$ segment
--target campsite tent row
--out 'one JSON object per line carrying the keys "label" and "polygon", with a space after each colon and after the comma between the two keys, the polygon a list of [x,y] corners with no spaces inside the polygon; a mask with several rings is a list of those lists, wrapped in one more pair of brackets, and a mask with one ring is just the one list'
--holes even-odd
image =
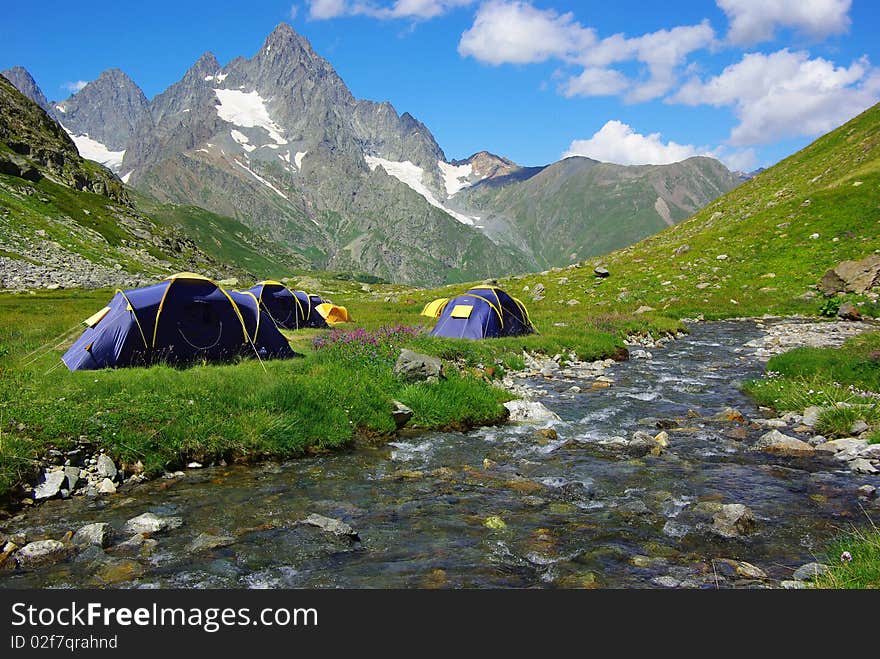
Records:
{"label": "campsite tent row", "polygon": [[248,291],[228,291],[212,280],[194,273],[180,273],[152,286],[117,292],[106,307],[85,321],[86,330],[61,359],[71,371],[160,363],[183,363],[197,361],[224,361],[239,356],[255,355],[262,359],[292,358],[294,354],[279,329],[326,328],[328,324],[321,312],[328,313],[331,323],[348,321],[347,310],[325,303],[320,297],[300,291],[291,291],[278,281],[262,282]]}
{"label": "campsite tent row", "polygon": [[422,311],[422,315],[439,319],[430,335],[439,337],[474,339],[509,337],[536,333],[524,303],[495,286],[483,286],[470,289],[464,294],[451,299],[443,298],[428,303]]}

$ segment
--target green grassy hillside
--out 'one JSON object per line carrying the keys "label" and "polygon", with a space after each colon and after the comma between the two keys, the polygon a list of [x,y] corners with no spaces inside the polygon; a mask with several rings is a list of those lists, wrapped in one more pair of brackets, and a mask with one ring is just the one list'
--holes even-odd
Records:
{"label": "green grassy hillside", "polygon": [[[880,249],[880,105],[875,107],[719,199],[684,222],[631,247],[583,263],[578,267],[503,280],[515,295],[525,295],[524,286],[545,285],[545,300],[535,305],[540,308],[575,299],[583,303],[583,310],[632,312],[645,305],[678,317],[708,316],[713,317],[773,313],[816,313],[821,300],[812,299],[812,288],[828,269],[847,259],[860,259]],[[612,275],[605,280],[594,277],[593,268],[601,265],[607,267]]]}

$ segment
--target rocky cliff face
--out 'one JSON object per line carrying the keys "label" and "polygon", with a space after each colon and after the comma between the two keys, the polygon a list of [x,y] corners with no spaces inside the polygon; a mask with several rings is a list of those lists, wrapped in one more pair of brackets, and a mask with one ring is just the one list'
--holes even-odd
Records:
{"label": "rocky cliff face", "polygon": [[189,239],[172,228],[158,225],[135,209],[124,186],[112,173],[95,163],[82,158],[70,136],[34,102],[23,95],[5,78],[0,75],[0,289],[136,286],[180,270],[196,270],[219,276],[239,272],[210,258]]}
{"label": "rocky cliff face", "polygon": [[20,66],[15,66],[10,69],[4,70],[0,74],[10,82],[26,97],[33,101],[51,116],[53,112],[49,102],[40,88],[29,72],[24,68]]}
{"label": "rocky cliff face", "polygon": [[35,182],[45,177],[69,187],[101,194],[123,204],[131,205],[124,186],[108,171],[81,158],[74,143],[63,129],[36,103],[23,95],[5,78],[0,75],[0,172]]}
{"label": "rocky cliff face", "polygon": [[[306,255],[318,267],[364,271],[389,279],[420,283],[437,283],[529,267],[527,261],[513,249],[499,247],[477,230],[461,223],[412,188],[424,188],[430,195],[441,187],[438,164],[445,156],[426,127],[407,114],[399,115],[390,104],[356,100],[328,62],[286,24],[280,25],[251,59],[237,58],[222,68],[210,52],[199,59],[181,80],[151,102],[151,122],[141,122],[130,141],[120,169],[132,185],[165,202],[192,203],[237,218]],[[395,165],[405,162],[419,171],[417,179],[404,183],[370,158]]]}
{"label": "rocky cliff face", "polygon": [[98,79],[89,83],[79,91],[55,107],[55,115],[65,128],[75,135],[83,135],[102,144],[110,151],[124,151],[131,140],[136,126],[150,115],[149,104],[141,89],[124,73],[116,68],[102,72]]}

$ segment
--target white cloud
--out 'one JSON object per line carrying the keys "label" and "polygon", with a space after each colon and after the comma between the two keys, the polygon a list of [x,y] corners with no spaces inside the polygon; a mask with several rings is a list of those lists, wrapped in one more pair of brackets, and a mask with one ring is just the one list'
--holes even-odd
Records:
{"label": "white cloud", "polygon": [[[585,67],[580,74],[573,76],[562,85],[562,92],[568,96],[598,96],[624,94],[629,102],[643,102],[665,95],[678,83],[680,68],[684,67],[690,54],[715,43],[715,33],[707,21],[695,25],[674,27],[631,38],[618,34],[599,40],[595,30],[576,21],[572,13],[561,14],[551,9],[542,10],[523,0],[493,0],[481,6],[471,28],[463,34],[459,46],[459,53],[492,65],[537,63],[553,59]],[[635,61],[645,66],[646,74],[636,79],[630,79],[611,65]]]}
{"label": "white cloud", "polygon": [[87,81],[78,80],[73,82],[65,82],[61,87],[73,93],[77,92],[84,88],[88,83]]}
{"label": "white cloud", "polygon": [[457,7],[473,4],[476,0],[395,0],[389,3],[366,0],[307,0],[310,18],[318,20],[335,18],[341,16],[366,16],[382,19],[406,19],[423,20],[438,17]]}
{"label": "white cloud", "polygon": [[470,29],[463,33],[459,46],[459,53],[492,65],[536,63],[554,59],[571,60],[597,42],[594,30],[584,27],[576,21],[572,13],[560,14],[551,9],[540,11],[527,2],[494,0],[481,6]]}
{"label": "white cloud", "polygon": [[562,157],[584,156],[602,162],[624,165],[662,165],[675,163],[697,156],[711,157],[721,161],[732,171],[753,171],[757,166],[758,159],[754,149],[735,150],[724,146],[713,148],[705,146],[699,147],[688,144],[679,144],[673,141],[664,141],[660,132],[647,135],[638,133],[629,125],[616,120],[610,120],[588,140],[573,140],[568,150]]}
{"label": "white cloud", "polygon": [[717,4],[729,18],[730,28],[728,39],[731,43],[748,45],[772,40],[777,27],[786,27],[795,29],[814,38],[822,38],[846,32],[851,24],[849,13],[852,0],[717,0]]}
{"label": "white cloud", "polygon": [[289,18],[292,20],[296,19],[299,13],[300,8],[299,5],[295,4],[291,6],[289,13]]}
{"label": "white cloud", "polygon": [[599,68],[587,68],[579,75],[571,78],[562,85],[563,94],[568,97],[579,96],[616,96],[630,87],[630,82],[628,78],[616,70]]}
{"label": "white cloud", "polygon": [[631,126],[616,120],[608,122],[588,140],[574,140],[563,157],[582,156],[605,162],[623,165],[670,164],[698,155],[714,156],[712,152],[689,145],[682,145],[671,141],[664,142],[660,133],[645,135],[635,132]]}
{"label": "white cloud", "polygon": [[307,0],[309,11],[309,17],[317,20],[324,19],[328,19],[343,15],[347,12],[349,3],[345,0]]}
{"label": "white cloud", "polygon": [[811,59],[807,52],[792,52],[785,49],[768,55],[757,53],[746,54],[739,63],[729,66],[719,75],[704,81],[696,78],[688,82],[670,101],[689,105],[732,106],[739,120],[730,136],[729,143],[736,146],[746,146],[770,143],[784,138],[819,135],[835,128],[880,100],[880,73],[865,57],[847,67],[837,67],[833,62],[820,58]]}

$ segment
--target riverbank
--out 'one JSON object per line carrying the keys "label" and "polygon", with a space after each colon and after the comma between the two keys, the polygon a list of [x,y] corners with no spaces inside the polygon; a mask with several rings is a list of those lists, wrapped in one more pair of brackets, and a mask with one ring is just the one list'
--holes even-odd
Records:
{"label": "riverbank", "polygon": [[[508,372],[505,377],[533,392],[527,402],[541,405],[553,415],[531,424],[490,427],[466,434],[454,432],[405,433],[388,444],[365,446],[256,467],[207,467],[132,486],[115,496],[52,500],[0,525],[0,531],[29,543],[51,540],[60,544],[57,564],[17,570],[2,578],[5,586],[276,587],[804,587],[811,576],[807,564],[825,561],[825,544],[849,524],[859,524],[868,503],[860,491],[877,479],[845,470],[830,455],[788,456],[758,450],[775,417],[756,408],[737,382],[760,377],[764,366],[747,343],[763,337],[781,321],[694,324],[691,334],[662,347],[630,345],[631,360],[600,369],[597,365],[535,360],[525,373]],[[95,523],[110,527],[105,546],[71,548],[74,534]],[[129,523],[147,512],[163,519],[145,538]],[[358,538],[332,531],[347,528]]]}
{"label": "riverbank", "polygon": [[[413,411],[406,427],[424,431],[492,425],[503,421],[508,413],[502,404],[512,396],[496,386],[507,372],[525,367],[523,354],[544,355],[561,363],[577,360],[592,361],[625,355],[624,337],[633,332],[662,334],[680,330],[680,323],[661,316],[613,316],[585,321],[539,313],[535,317],[542,335],[485,342],[436,340],[410,328],[421,326],[421,300],[404,301],[375,294],[346,302],[360,325],[372,332],[352,343],[319,346],[314,341],[322,332],[291,333],[290,338],[304,359],[262,364],[248,360],[232,365],[199,365],[184,369],[161,367],[68,374],[58,359],[80,330],[79,322],[106,302],[108,291],[61,291],[52,293],[0,295],[0,494],[16,506],[33,504],[35,488],[49,472],[80,469],[79,475],[67,475],[51,496],[64,496],[73,492],[108,493],[126,483],[180,470],[193,463],[204,465],[279,459],[348,447],[359,437],[390,439],[397,432],[400,416],[394,417],[398,402]],[[448,367],[445,377],[427,382],[407,382],[393,374],[393,365],[402,347],[444,359]],[[115,475],[110,479],[96,468],[101,454],[114,462]],[[375,331],[382,326],[398,329],[380,336]]]}

